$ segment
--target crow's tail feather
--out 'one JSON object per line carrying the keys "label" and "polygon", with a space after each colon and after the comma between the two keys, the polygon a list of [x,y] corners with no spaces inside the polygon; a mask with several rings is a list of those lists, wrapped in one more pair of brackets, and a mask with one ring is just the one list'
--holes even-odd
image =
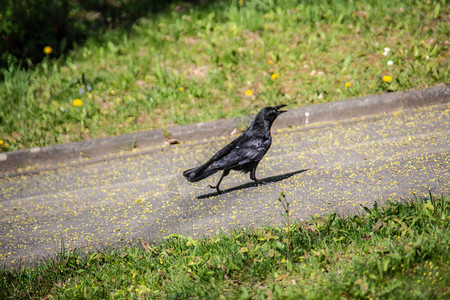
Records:
{"label": "crow's tail feather", "polygon": [[219,169],[213,169],[209,168],[210,164],[209,162],[201,166],[184,171],[183,174],[189,182],[196,182],[201,180],[219,171]]}

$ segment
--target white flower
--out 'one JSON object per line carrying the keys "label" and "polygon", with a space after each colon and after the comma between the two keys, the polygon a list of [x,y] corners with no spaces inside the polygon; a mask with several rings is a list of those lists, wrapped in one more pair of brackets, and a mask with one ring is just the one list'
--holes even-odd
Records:
{"label": "white flower", "polygon": [[430,58],[430,56],[428,54],[426,57],[426,60],[429,60]]}
{"label": "white flower", "polygon": [[393,65],[393,61],[391,60],[390,59],[387,63],[388,67],[389,66]]}
{"label": "white flower", "polygon": [[390,51],[390,48],[389,47],[385,47],[384,50],[383,55],[386,56],[387,56]]}

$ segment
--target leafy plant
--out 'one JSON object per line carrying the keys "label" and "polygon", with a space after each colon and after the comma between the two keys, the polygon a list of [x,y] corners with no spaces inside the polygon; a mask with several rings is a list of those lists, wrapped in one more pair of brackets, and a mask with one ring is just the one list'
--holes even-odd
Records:
{"label": "leafy plant", "polygon": [[290,207],[290,202],[287,200],[285,195],[283,191],[281,192],[280,193],[280,197],[279,195],[278,200],[281,204],[284,210],[284,214],[281,215],[286,218],[286,229],[287,237],[286,241],[287,247],[287,258],[289,259],[291,255],[291,243],[290,239],[291,235],[291,222]]}

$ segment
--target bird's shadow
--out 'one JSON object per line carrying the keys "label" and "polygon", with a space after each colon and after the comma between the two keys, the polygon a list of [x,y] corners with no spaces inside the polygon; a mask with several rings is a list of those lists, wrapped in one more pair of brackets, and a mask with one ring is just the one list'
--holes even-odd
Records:
{"label": "bird's shadow", "polygon": [[[198,196],[197,195],[197,199],[201,199],[208,198],[219,195],[231,192],[237,190],[245,189],[250,187],[254,187],[262,184],[260,183],[253,182],[249,182],[244,184],[224,190],[222,190],[220,194],[216,192],[205,194]],[[284,180],[290,177],[300,173],[308,171],[310,169],[302,169],[304,170],[300,170],[283,174],[264,178],[259,181],[263,183],[264,184],[272,183]]]}

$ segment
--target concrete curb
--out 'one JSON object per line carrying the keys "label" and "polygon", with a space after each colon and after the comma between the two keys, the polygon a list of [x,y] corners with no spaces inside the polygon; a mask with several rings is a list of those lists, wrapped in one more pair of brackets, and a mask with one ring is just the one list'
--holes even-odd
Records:
{"label": "concrete curb", "polygon": [[450,85],[439,85],[432,88],[397,92],[350,99],[346,100],[298,108],[290,110],[279,118],[274,124],[274,129],[288,127],[305,125],[318,122],[333,121],[339,121],[357,117],[397,111],[450,102]]}
{"label": "concrete curb", "polygon": [[[450,102],[450,85],[443,84],[431,88],[397,92],[351,99],[291,109],[279,117],[272,128],[277,129],[295,126],[300,126],[318,122],[333,121],[339,121],[351,118],[396,111]],[[12,172],[19,167],[30,165],[56,164],[69,160],[84,161],[88,158],[93,158],[136,148],[142,148],[154,146],[163,146],[165,139],[165,133],[160,129],[146,131],[108,137],[64,144],[0,153],[0,172]],[[221,136],[227,136],[234,130],[248,125],[250,117],[242,117],[171,127],[167,129],[167,133],[171,138],[183,141],[191,141]],[[9,175],[2,174],[1,178]]]}

